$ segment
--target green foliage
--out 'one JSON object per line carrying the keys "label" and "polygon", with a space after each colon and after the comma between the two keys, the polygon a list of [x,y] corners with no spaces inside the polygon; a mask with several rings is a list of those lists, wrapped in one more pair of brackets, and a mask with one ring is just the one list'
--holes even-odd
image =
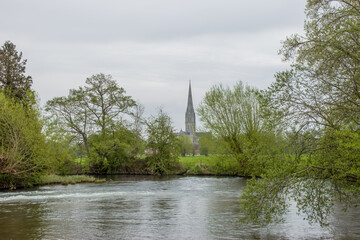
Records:
{"label": "green foliage", "polygon": [[2,175],[2,179],[7,181],[0,184],[5,185],[13,186],[20,185],[25,185],[28,183],[34,182],[38,175],[50,168],[51,160],[46,158],[45,143],[45,137],[41,132],[42,126],[39,120],[39,112],[34,108],[24,108],[22,104],[8,97],[2,92],[0,92],[0,175]]}
{"label": "green foliage", "polygon": [[276,81],[270,89],[273,108],[283,111],[285,117],[297,124],[305,125],[314,124],[318,126],[335,127],[351,122],[359,123],[359,96],[358,92],[360,81],[360,76],[358,70],[360,66],[359,54],[360,50],[360,22],[359,1],[341,0],[335,5],[326,0],[309,0],[306,10],[307,18],[305,25],[305,36],[293,35],[285,40],[281,52],[285,59],[293,62],[292,71],[281,72],[276,75]]}
{"label": "green foliage", "polygon": [[45,110],[50,114],[47,119],[47,129],[48,127],[47,135],[50,137],[55,137],[67,135],[72,139],[76,141],[76,144],[82,143],[83,149],[88,155],[89,150],[88,145],[88,135],[92,128],[90,122],[90,115],[88,110],[84,107],[83,100],[83,92],[78,90],[70,90],[68,97],[57,97],[47,102]]}
{"label": "green foliage", "polygon": [[[274,130],[266,123],[266,119],[263,115],[260,102],[261,94],[255,89],[245,85],[240,82],[232,89],[221,86],[215,86],[207,93],[198,110],[201,119],[204,123],[205,127],[209,129],[226,144],[229,151],[240,163],[243,175],[248,176],[259,174],[262,168],[260,162],[262,154],[269,156],[268,149],[275,147],[273,143]],[[205,143],[210,142],[209,137],[204,137],[200,143],[203,152]]]}
{"label": "green foliage", "polygon": [[0,50],[0,89],[5,90],[6,95],[19,101],[26,105],[31,102],[31,98],[29,98],[28,93],[32,84],[32,80],[31,76],[26,76],[25,73],[26,64],[27,60],[22,60],[22,52],[18,53],[14,44],[9,41],[6,41]]}
{"label": "green foliage", "polygon": [[119,173],[120,170],[126,168],[130,163],[137,155],[143,151],[143,146],[139,145],[142,140],[133,132],[127,129],[122,126],[119,126],[111,132],[96,134],[94,134],[89,137],[90,155],[90,164],[93,172],[100,173]]}
{"label": "green foliage", "polygon": [[239,219],[243,222],[247,222],[250,221],[256,224],[266,225],[272,222],[277,222],[282,220],[281,216],[287,211],[287,198],[286,191],[284,186],[274,182],[265,180],[260,180],[253,178],[247,181],[246,191],[242,193],[241,198],[243,199],[241,203],[243,213],[245,217]]}
{"label": "green foliage", "polygon": [[179,146],[178,139],[174,133],[174,129],[171,124],[171,118],[167,114],[160,110],[157,116],[150,119],[147,123],[147,135],[148,133],[147,146],[148,150],[151,151],[148,157],[148,163],[149,169],[152,174],[156,174],[160,175],[169,174],[171,169],[177,165],[178,163]]}
{"label": "green foliage", "polygon": [[267,91],[263,92],[263,101],[267,106],[272,119],[281,119],[280,124],[287,124],[289,131],[284,137],[289,144],[280,158],[265,162],[263,180],[251,179],[242,197],[242,206],[245,220],[262,223],[268,223],[281,219],[281,215],[286,212],[288,202],[293,201],[310,222],[316,222],[325,227],[333,211],[333,205],[342,203],[345,211],[349,206],[357,205],[360,195],[360,168],[359,164],[360,144],[359,128],[360,120],[359,107],[360,60],[359,56],[360,48],[359,44],[360,40],[360,1],[341,0],[334,4],[330,1],[322,0],[308,0],[306,11],[305,36],[293,35],[286,40],[281,51],[285,60],[292,60],[292,70],[276,74],[276,81]]}
{"label": "green foliage", "polygon": [[198,143],[199,145],[199,154],[202,155],[209,156],[207,155],[218,154],[222,154],[224,153],[223,148],[224,150],[224,143],[222,139],[218,138],[217,138],[210,133],[207,133],[199,137]]}
{"label": "green foliage", "polygon": [[191,140],[190,136],[184,135],[180,135],[182,136],[178,136],[179,142],[179,150],[181,154],[181,156],[184,156],[195,153],[194,152],[194,145],[192,141]]}
{"label": "green foliage", "polygon": [[136,105],[130,96],[125,96],[125,90],[117,85],[116,81],[109,75],[102,74],[98,74],[87,78],[85,86],[78,89],[72,89],[67,97],[57,97],[47,102],[46,111],[51,114],[50,121],[52,125],[57,126],[73,137],[73,139],[78,146],[83,146],[83,150],[88,156],[90,152],[88,144],[88,136],[92,134],[98,134],[100,131],[106,142],[105,135],[114,130],[119,123],[122,123],[122,114],[130,114],[130,109]]}
{"label": "green foliage", "polygon": [[86,79],[86,85],[84,88],[80,88],[79,91],[83,93],[81,97],[82,103],[88,111],[90,120],[92,123],[94,128],[104,133],[110,128],[114,125],[116,125],[116,120],[121,121],[121,113],[130,113],[130,108],[136,106],[135,101],[129,96],[125,95],[125,90],[121,87],[119,87],[115,80],[113,80],[111,75],[107,75],[100,73],[101,74],[94,75]]}
{"label": "green foliage", "polygon": [[210,156],[195,156],[179,157],[179,161],[183,168],[186,172],[186,174],[200,174],[221,175],[227,175],[238,176],[241,172],[241,168],[239,162],[233,157],[229,155],[214,155]]}

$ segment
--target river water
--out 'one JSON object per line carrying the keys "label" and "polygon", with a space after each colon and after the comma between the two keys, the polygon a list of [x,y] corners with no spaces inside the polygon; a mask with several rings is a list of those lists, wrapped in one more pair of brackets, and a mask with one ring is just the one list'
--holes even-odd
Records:
{"label": "river water", "polygon": [[310,225],[296,214],[296,207],[291,207],[284,223],[263,227],[238,223],[238,219],[240,215],[239,202],[239,196],[247,181],[241,178],[193,177],[165,177],[161,178],[148,176],[117,176],[104,184],[89,184],[45,186],[34,189],[9,192],[0,192],[0,239],[360,239],[360,210],[355,209],[346,213],[339,212],[333,216],[331,225],[325,229],[317,225]]}

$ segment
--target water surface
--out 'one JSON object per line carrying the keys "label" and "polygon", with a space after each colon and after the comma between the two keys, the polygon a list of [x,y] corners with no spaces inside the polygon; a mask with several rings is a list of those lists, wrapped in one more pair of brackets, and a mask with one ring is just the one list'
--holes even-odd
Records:
{"label": "water surface", "polygon": [[317,225],[310,225],[296,214],[296,208],[292,207],[284,223],[263,227],[238,223],[238,219],[240,215],[239,202],[239,196],[247,181],[241,178],[191,177],[166,177],[162,178],[147,176],[118,176],[104,184],[83,184],[63,186],[45,186],[30,190],[7,192],[0,192],[0,239],[7,239],[360,239],[360,211],[355,209],[346,213],[338,212],[333,218],[329,228],[322,228]]}

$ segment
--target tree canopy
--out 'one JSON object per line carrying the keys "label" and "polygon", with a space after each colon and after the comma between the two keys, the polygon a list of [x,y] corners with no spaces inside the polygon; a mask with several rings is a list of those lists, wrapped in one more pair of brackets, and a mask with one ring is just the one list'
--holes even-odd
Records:
{"label": "tree canopy", "polygon": [[91,157],[92,171],[99,173],[112,173],[116,172],[119,166],[143,150],[143,145],[140,133],[140,118],[143,110],[139,106],[135,112],[134,117],[136,124],[136,129],[132,132],[125,127],[125,123],[122,118],[124,114],[129,115],[133,115],[131,109],[136,106],[135,101],[129,96],[125,96],[125,90],[116,83],[111,76],[100,73],[92,76],[86,79],[85,86],[70,90],[68,96],[64,97],[57,97],[47,102],[46,109],[50,114],[51,125],[61,129],[68,135],[72,137],[74,143],[80,146],[80,151],[84,150],[87,157]]}
{"label": "tree canopy", "polygon": [[16,49],[16,45],[9,41],[6,41],[0,50],[0,88],[5,90],[6,94],[20,101],[24,100],[28,101],[27,92],[29,91],[32,84],[32,76],[26,76],[25,73],[27,60],[22,58],[22,52],[18,53]]}
{"label": "tree canopy", "polygon": [[286,124],[288,130],[292,129],[292,134],[288,135],[289,142],[297,143],[287,150],[289,154],[267,168],[263,181],[251,180],[246,191],[242,197],[243,210],[246,218],[256,222],[270,222],[277,219],[281,219],[281,214],[285,212],[289,198],[295,201],[300,212],[305,213],[309,221],[318,222],[325,226],[336,202],[342,203],[345,209],[358,201],[360,194],[360,166],[359,157],[360,133],[359,129],[360,117],[359,111],[360,95],[359,89],[360,79],[359,73],[360,69],[360,1],[352,0],[329,1],[325,0],[308,0],[306,8],[305,36],[296,34],[286,39],[280,52],[284,56],[284,60],[292,62],[291,70],[277,73],[275,76],[276,80],[267,91],[263,92],[265,101],[274,114],[281,117],[282,122]]}
{"label": "tree canopy", "polygon": [[169,173],[171,169],[175,166],[178,161],[179,147],[178,143],[178,139],[174,133],[174,129],[172,125],[171,118],[162,110],[160,110],[157,116],[151,117],[147,122],[147,132],[148,136],[147,143],[148,150],[150,151],[148,158],[148,165],[151,173],[161,175]]}
{"label": "tree canopy", "polygon": [[232,153],[239,161],[242,167],[243,174],[251,176],[254,172],[254,162],[250,159],[255,153],[256,149],[259,145],[260,135],[265,133],[265,128],[264,119],[261,114],[259,95],[257,90],[248,86],[245,86],[240,82],[235,85],[233,89],[221,85],[212,87],[210,91],[206,93],[205,97],[198,108],[198,112],[201,120],[206,128],[212,131],[215,135],[220,137],[228,146]]}

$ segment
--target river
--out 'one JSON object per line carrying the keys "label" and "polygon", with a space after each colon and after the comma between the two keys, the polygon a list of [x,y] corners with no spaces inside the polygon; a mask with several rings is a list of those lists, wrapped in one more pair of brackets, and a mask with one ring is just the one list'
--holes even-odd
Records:
{"label": "river", "polygon": [[22,190],[10,192],[0,192],[0,239],[360,239],[360,210],[356,209],[343,213],[339,212],[333,216],[329,227],[323,228],[317,225],[310,225],[296,214],[296,207],[291,207],[284,223],[263,227],[239,223],[238,219],[240,215],[239,202],[239,196],[246,183],[243,178],[207,177],[167,177],[137,176],[114,176],[113,180],[100,184],[88,184],[44,186],[28,190]]}

